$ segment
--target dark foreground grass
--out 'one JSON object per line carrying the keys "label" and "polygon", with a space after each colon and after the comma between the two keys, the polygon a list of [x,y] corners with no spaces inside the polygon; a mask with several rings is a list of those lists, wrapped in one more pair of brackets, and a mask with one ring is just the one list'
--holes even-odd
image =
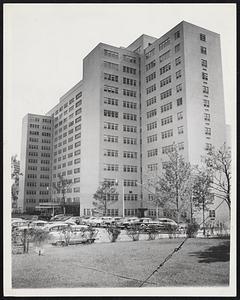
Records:
{"label": "dark foreground grass", "polygon": [[[128,242],[104,243],[63,247],[46,246],[44,254],[40,257],[32,250],[27,254],[17,255],[13,255],[12,264],[12,288],[47,288],[100,287],[138,287],[142,281],[156,268],[172,250],[181,243],[182,239]],[[221,286],[229,284],[229,240],[199,239],[188,239],[181,249],[156,273],[152,277],[144,286],[154,287],[169,286]]]}

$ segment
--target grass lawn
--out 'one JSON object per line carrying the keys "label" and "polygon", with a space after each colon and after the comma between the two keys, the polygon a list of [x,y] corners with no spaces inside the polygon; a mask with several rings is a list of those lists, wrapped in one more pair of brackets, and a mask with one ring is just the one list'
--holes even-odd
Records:
{"label": "grass lawn", "polygon": [[[34,252],[32,248],[28,254],[16,255],[12,255],[12,288],[54,288],[93,287],[139,287],[140,281],[145,279],[183,239],[177,239],[164,239],[149,241],[103,243],[62,247],[46,246],[44,254],[40,257]],[[213,239],[188,239],[181,249],[157,272],[156,272],[143,287],[170,286],[221,286],[229,284],[229,240]],[[127,278],[120,278],[115,275],[127,277]]]}

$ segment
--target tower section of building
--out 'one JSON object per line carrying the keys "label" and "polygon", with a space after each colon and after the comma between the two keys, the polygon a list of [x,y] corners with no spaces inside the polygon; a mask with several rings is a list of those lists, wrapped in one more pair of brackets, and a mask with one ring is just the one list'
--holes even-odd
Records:
{"label": "tower section of building", "polygon": [[140,206],[141,198],[140,188],[137,184],[140,179],[140,118],[139,83],[139,55],[123,48],[119,48],[100,43],[84,60],[83,74],[85,105],[85,111],[87,118],[83,125],[83,145],[82,152],[84,157],[84,161],[82,165],[82,191],[81,196],[82,202],[86,205],[89,210],[93,208],[92,204],[93,194],[102,181],[108,181],[115,186],[115,193],[106,196],[109,201],[107,215],[136,215]]}
{"label": "tower section of building", "polygon": [[52,180],[51,189],[52,201],[59,204],[63,201],[63,196],[61,192],[54,188],[61,179],[61,176],[69,181],[65,196],[65,204],[67,207],[67,212],[70,213],[79,211],[80,205],[80,189],[81,157],[82,113],[83,95],[82,82],[79,82],[65,94],[60,99],[59,103],[50,111],[46,114],[52,117],[53,123],[53,144],[52,157],[53,155],[52,164]]}
{"label": "tower section of building", "polygon": [[[142,73],[144,74],[142,82],[142,154],[143,182],[162,173],[164,162],[168,160],[168,153],[172,152],[175,144],[182,156],[192,164],[200,164],[202,156],[213,146],[219,147],[225,142],[225,123],[223,89],[221,65],[220,38],[218,34],[212,32],[186,22],[182,22],[163,36],[144,49]],[[153,195],[143,188],[143,198],[148,204],[150,215],[154,216],[156,213]]]}
{"label": "tower section of building", "polygon": [[22,134],[21,157],[20,171],[22,174],[19,178],[19,211],[34,212],[37,206],[42,203],[47,203],[51,201],[49,188],[51,184],[52,151],[52,118],[45,116],[32,114],[28,114],[23,118],[22,127]]}

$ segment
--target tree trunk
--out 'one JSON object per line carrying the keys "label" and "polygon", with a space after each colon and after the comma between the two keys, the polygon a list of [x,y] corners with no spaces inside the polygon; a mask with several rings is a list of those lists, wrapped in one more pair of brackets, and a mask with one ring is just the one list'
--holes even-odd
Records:
{"label": "tree trunk", "polygon": [[205,205],[204,204],[205,204],[203,199],[203,235],[204,237],[205,235]]}

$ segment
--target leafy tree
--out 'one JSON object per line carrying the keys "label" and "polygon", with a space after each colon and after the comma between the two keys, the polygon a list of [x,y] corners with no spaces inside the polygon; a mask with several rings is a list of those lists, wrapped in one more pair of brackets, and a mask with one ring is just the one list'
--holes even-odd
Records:
{"label": "leafy tree", "polygon": [[211,183],[211,187],[214,192],[214,196],[224,200],[227,204],[229,209],[229,214],[231,207],[231,196],[230,198],[231,192],[231,151],[230,147],[227,147],[225,142],[224,145],[218,149],[212,148],[207,154],[204,158],[207,167],[213,179]]}
{"label": "leafy tree", "polygon": [[209,205],[211,205],[212,204],[214,199],[212,194],[211,191],[211,177],[208,171],[204,170],[198,170],[198,172],[195,176],[194,178],[193,193],[193,203],[194,205],[197,209],[202,210],[203,222],[203,233],[205,236],[205,212],[209,209]]}
{"label": "leafy tree", "polygon": [[62,194],[62,200],[61,204],[63,211],[64,216],[65,214],[65,204],[66,206],[65,196],[67,191],[72,184],[72,183],[69,179],[63,178],[65,177],[60,174],[59,173],[58,178],[59,180],[55,183],[53,183],[53,187],[57,192]]}
{"label": "leafy tree", "polygon": [[168,210],[175,210],[177,217],[177,224],[180,220],[180,214],[185,207],[186,201],[188,200],[187,193],[189,193],[190,186],[189,185],[192,169],[190,163],[186,162],[182,156],[179,153],[176,145],[174,143],[172,152],[168,154],[168,161],[164,162],[162,176],[158,176],[154,184],[156,189],[156,196],[158,203],[163,207]]}
{"label": "leafy tree", "polygon": [[105,216],[107,213],[107,208],[109,203],[115,201],[111,199],[111,195],[115,194],[115,188],[110,182],[105,180],[106,181],[103,181],[96,191],[93,196],[94,199],[93,204],[98,212]]}
{"label": "leafy tree", "polygon": [[111,242],[116,242],[117,239],[121,232],[121,230],[115,226],[111,225],[111,226],[106,228],[108,234]]}
{"label": "leafy tree", "polygon": [[13,183],[11,187],[11,195],[13,202],[16,202],[18,199],[19,176],[21,176],[24,174],[20,173],[20,169],[15,167],[18,162],[19,164],[19,161],[17,159],[17,155],[13,155],[15,156],[11,156],[11,177],[14,182]]}

